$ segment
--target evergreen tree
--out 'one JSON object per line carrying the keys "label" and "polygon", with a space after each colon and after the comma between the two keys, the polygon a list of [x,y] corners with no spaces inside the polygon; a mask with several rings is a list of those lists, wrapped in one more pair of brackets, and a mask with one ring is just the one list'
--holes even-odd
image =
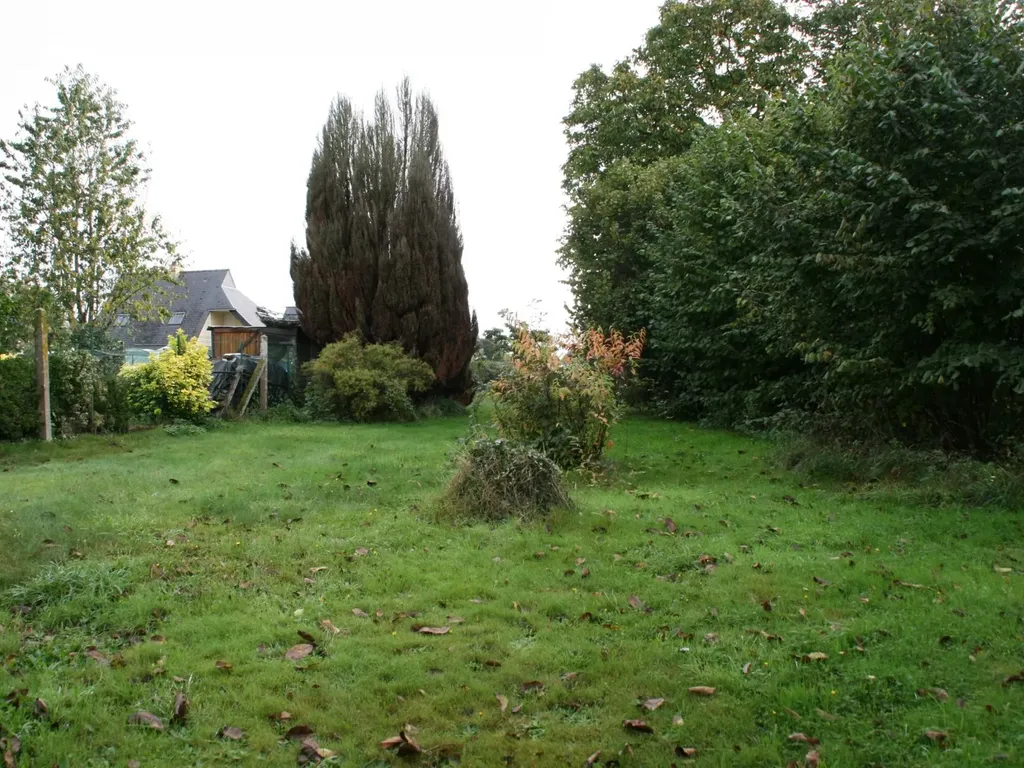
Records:
{"label": "evergreen tree", "polygon": [[407,79],[398,87],[394,106],[383,91],[377,96],[372,120],[357,113],[347,98],[339,96],[333,104],[313,158],[307,186],[306,249],[291,245],[291,269],[296,304],[301,311],[303,331],[319,344],[329,344],[356,330],[367,343],[396,342],[431,366],[443,391],[463,394],[471,384],[469,366],[476,344],[477,322],[469,307],[467,282],[461,262],[463,247],[449,170],[439,141],[437,112],[427,95],[414,95]]}

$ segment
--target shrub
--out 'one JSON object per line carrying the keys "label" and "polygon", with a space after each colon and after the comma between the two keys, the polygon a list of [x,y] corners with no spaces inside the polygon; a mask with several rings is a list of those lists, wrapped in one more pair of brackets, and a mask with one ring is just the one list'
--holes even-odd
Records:
{"label": "shrub", "polygon": [[524,521],[545,515],[554,507],[571,507],[571,501],[562,482],[561,472],[554,462],[536,450],[499,439],[478,438],[469,442],[455,460],[456,470],[441,501],[440,517],[455,521],[478,521],[497,522],[509,519]]}
{"label": "shrub", "polygon": [[519,327],[512,348],[512,366],[508,372],[493,383],[495,423],[502,437],[521,442],[542,452],[563,469],[578,467],[598,460],[608,443],[608,430],[620,415],[621,404],[617,395],[618,381],[633,368],[641,353],[645,338],[645,332],[626,338],[614,331],[608,334],[593,330],[559,339],[531,332],[525,324]]}
{"label": "shrub", "polygon": [[309,378],[305,394],[306,406],[313,418],[360,422],[389,421],[409,421],[416,417],[411,395],[426,391],[434,382],[433,371],[427,363],[409,355],[397,344],[363,344],[358,334],[352,333],[341,340],[325,347],[317,359],[307,364],[304,369]]}
{"label": "shrub", "polygon": [[140,418],[150,421],[172,420],[197,421],[206,415],[214,404],[208,396],[213,371],[206,348],[195,338],[188,339],[180,329],[177,334],[168,339],[169,348],[155,355],[149,363],[123,367],[118,377],[125,386],[125,398],[132,412]]}
{"label": "shrub", "polygon": [[34,436],[38,433],[39,425],[35,384],[35,364],[32,358],[14,356],[0,357],[0,440],[15,441]]}

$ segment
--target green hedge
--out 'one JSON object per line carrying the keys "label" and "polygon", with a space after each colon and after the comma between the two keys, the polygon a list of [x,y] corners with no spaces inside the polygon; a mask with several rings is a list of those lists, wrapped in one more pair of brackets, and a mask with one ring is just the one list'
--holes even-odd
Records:
{"label": "green hedge", "polygon": [[38,429],[37,404],[35,390],[35,366],[33,358],[13,357],[0,360],[0,441],[16,441],[37,435]]}

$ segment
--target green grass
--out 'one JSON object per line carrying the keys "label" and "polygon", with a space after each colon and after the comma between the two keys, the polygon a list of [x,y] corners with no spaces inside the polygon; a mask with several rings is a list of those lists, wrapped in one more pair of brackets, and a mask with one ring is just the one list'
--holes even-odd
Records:
{"label": "green grass", "polygon": [[[458,418],[382,427],[240,424],[198,435],[171,436],[161,430],[127,436],[0,448],[0,471],[0,724],[22,740],[21,764],[83,766],[294,765],[299,746],[281,739],[288,724],[307,723],[338,765],[402,764],[377,744],[412,723],[424,752],[418,763],[472,765],[579,765],[598,749],[601,765],[781,766],[803,760],[810,747],[787,739],[795,731],[820,740],[821,766],[959,766],[1024,763],[1024,685],[1000,683],[1024,667],[1024,548],[1019,511],[916,507],[843,489],[806,487],[767,461],[768,444],[673,423],[635,420],[617,429],[614,473],[596,483],[572,480],[576,509],[535,525],[453,528],[435,523],[432,508],[446,477],[446,460],[468,423]],[[302,630],[317,638],[318,652],[296,663],[282,658]],[[185,726],[169,725],[174,695],[183,690],[192,703]],[[164,733],[127,725],[140,708],[164,719]],[[623,719],[644,718],[655,733],[626,732]],[[444,636],[416,634],[412,625],[451,626]],[[241,742],[216,737],[225,725],[245,729]],[[14,688],[29,691],[17,709],[2,700]],[[48,703],[49,719],[32,715],[36,696]],[[648,697],[667,700],[653,713],[637,708]],[[949,692],[944,702],[916,692],[927,687]],[[923,736],[930,729],[948,733],[944,747]],[[286,726],[267,719],[284,709],[295,716]],[[697,748],[695,760],[674,756],[676,746]],[[715,696],[693,696],[690,686],[712,686]],[[337,636],[320,628],[325,618],[342,630]],[[523,693],[521,685],[536,679],[544,688]],[[701,555],[717,557],[716,568],[706,571]],[[812,652],[827,653],[827,661],[803,661]],[[678,529],[666,536],[666,516]]]}

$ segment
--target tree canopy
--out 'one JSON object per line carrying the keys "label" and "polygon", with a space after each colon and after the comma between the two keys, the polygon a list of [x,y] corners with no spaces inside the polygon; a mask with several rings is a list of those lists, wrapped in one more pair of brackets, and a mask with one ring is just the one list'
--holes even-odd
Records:
{"label": "tree canopy", "polygon": [[357,331],[367,343],[396,343],[431,366],[441,387],[454,394],[464,392],[470,385],[469,365],[476,345],[477,322],[469,307],[468,288],[461,261],[463,248],[450,172],[439,140],[437,112],[426,94],[414,95],[408,79],[397,88],[395,104],[381,91],[370,119],[358,113],[347,98],[339,96],[332,105],[313,158],[307,186],[306,247],[291,246],[291,273],[304,331],[319,344],[329,344]]}
{"label": "tree canopy", "polygon": [[[1024,370],[1020,350],[1024,301],[1024,244],[1021,240],[1024,94],[1015,84],[1024,61],[1024,33],[1017,4],[995,0],[944,0],[924,8],[910,1],[812,3],[792,14],[771,2],[719,4],[716,0],[665,3],[661,21],[641,48],[611,76],[629,79],[632,103],[653,103],[651,110],[625,109],[625,90],[594,92],[594,69],[577,82],[577,101],[566,123],[571,145],[565,185],[574,199],[562,259],[569,268],[579,323],[650,330],[644,370],[651,399],[668,413],[733,425],[794,427],[856,437],[887,437],[986,453],[1006,444],[1024,429]],[[765,55],[743,55],[735,68],[718,57],[743,50],[743,39],[774,45]],[[659,40],[674,40],[669,63],[653,62]],[[591,125],[581,118],[581,102],[596,116]],[[624,135],[620,149],[603,137]]]}
{"label": "tree canopy", "polygon": [[0,143],[0,210],[9,247],[0,256],[0,269],[9,283],[32,294],[32,303],[45,303],[54,315],[53,325],[109,327],[119,314],[142,317],[152,314],[158,285],[178,265],[177,244],[166,234],[159,217],[148,214],[143,200],[149,172],[136,141],[130,137],[131,122],[125,117],[125,105],[118,100],[116,92],[80,68],[66,70],[50,81],[56,89],[56,104],[21,111],[17,137]]}

